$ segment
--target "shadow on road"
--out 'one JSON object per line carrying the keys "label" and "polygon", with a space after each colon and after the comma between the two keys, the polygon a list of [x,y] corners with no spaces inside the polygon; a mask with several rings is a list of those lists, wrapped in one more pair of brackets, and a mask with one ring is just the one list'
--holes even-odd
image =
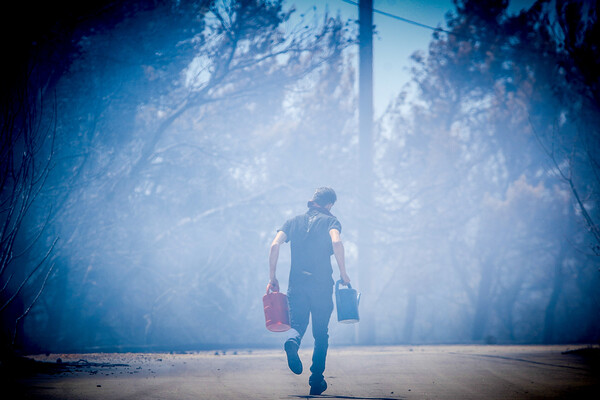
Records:
{"label": "shadow on road", "polygon": [[306,395],[290,396],[291,398],[312,399],[316,398],[323,399],[323,398],[328,399],[340,399],[363,400],[402,400],[402,397],[387,398],[389,397],[366,397],[358,396],[332,395],[326,395],[324,394],[316,396],[310,395]]}

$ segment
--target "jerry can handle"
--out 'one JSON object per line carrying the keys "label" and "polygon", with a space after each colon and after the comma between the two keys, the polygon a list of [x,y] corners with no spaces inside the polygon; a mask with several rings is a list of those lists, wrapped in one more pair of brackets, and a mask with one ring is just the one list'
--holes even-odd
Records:
{"label": "jerry can handle", "polygon": [[[336,284],[335,288],[336,292],[340,289],[339,288],[340,283],[344,283],[343,282],[341,279],[337,281]],[[352,287],[350,283],[348,283],[347,286],[350,289],[352,289]]]}

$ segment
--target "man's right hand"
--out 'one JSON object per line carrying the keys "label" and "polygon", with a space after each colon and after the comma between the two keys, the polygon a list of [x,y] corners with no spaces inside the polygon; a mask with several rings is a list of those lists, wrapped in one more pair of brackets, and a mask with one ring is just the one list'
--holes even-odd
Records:
{"label": "man's right hand", "polygon": [[347,286],[350,282],[350,280],[349,276],[345,273],[341,273],[340,275],[341,281],[342,279],[342,284]]}

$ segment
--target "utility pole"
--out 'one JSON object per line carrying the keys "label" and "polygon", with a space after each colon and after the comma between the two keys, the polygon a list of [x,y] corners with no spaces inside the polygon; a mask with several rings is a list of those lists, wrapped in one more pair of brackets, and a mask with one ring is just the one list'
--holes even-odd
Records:
{"label": "utility pole", "polygon": [[360,211],[358,243],[359,260],[359,281],[363,295],[361,321],[359,325],[359,335],[358,340],[360,344],[371,344],[375,342],[374,293],[372,280],[373,260],[373,232],[372,223],[373,197],[373,147],[372,138],[373,116],[373,0],[359,0],[359,169],[360,167],[358,196]]}

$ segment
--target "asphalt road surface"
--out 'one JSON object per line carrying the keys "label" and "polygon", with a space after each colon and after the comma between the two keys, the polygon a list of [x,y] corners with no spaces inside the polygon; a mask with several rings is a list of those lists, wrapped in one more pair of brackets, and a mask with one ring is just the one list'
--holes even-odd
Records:
{"label": "asphalt road surface", "polygon": [[600,399],[600,372],[598,364],[598,348],[583,350],[581,346],[377,346],[330,348],[325,375],[329,388],[320,396],[310,396],[308,383],[311,349],[301,348],[300,355],[305,367],[303,375],[294,375],[288,368],[283,350],[234,350],[175,354],[163,353],[55,354],[30,357],[51,367],[26,376],[18,375],[10,379],[15,399],[196,399],[301,399],[316,398],[381,400],[398,399]]}

